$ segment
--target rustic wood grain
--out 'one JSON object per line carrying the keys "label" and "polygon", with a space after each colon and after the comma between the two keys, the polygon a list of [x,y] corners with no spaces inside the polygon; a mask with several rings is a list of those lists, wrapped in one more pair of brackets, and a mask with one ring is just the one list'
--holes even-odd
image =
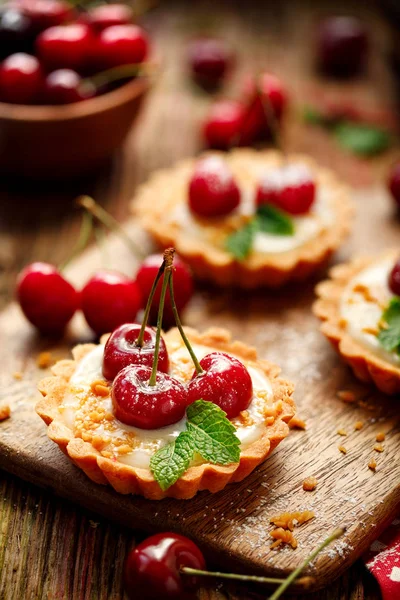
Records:
{"label": "rustic wood grain", "polygon": [[[338,443],[337,426],[351,428],[355,420],[379,417],[381,412],[343,406],[335,397],[328,377],[333,370],[336,386],[360,388],[328,348],[308,310],[312,294],[310,285],[306,290],[292,289],[293,299],[287,293],[275,295],[267,301],[263,295],[233,297],[206,289],[200,290],[185,318],[190,325],[218,324],[232,328],[234,334],[255,345],[266,356],[280,361],[287,375],[297,380],[297,402],[308,423],[308,432],[295,432],[274,454],[269,463],[241,485],[228,490],[239,511],[234,524],[222,524],[215,546],[221,548],[222,537],[234,538],[240,555],[244,536],[237,526],[266,508],[271,501],[282,508],[299,500],[318,507],[316,523],[299,535],[301,551],[270,554],[278,570],[295,564],[336,519],[352,522],[351,535],[355,535],[359,520],[381,523],[381,516],[396,509],[391,477],[398,476],[393,463],[399,444],[394,402],[389,402],[384,422],[372,424],[348,437],[349,454],[345,457],[333,451]],[[198,150],[197,129],[210,100],[191,91],[182,71],[183,46],[193,21],[210,13],[205,3],[190,8],[179,4],[161,7],[146,17],[167,66],[143,116],[141,125],[110,169],[96,178],[69,184],[62,190],[49,186],[33,188],[1,182],[1,228],[6,231],[0,243],[1,294],[9,296],[17,269],[32,257],[57,261],[65,257],[77,234],[78,216],[70,203],[77,193],[90,192],[106,204],[119,219],[126,215],[128,199],[137,182],[144,180],[150,171]],[[131,533],[104,520],[4,475],[1,485],[0,598],[122,598],[120,575],[124,555],[132,542]],[[34,387],[31,382],[38,376],[32,357],[49,344],[35,338],[13,309],[2,320],[2,389],[12,391],[14,414],[0,429],[3,450],[17,440],[19,455],[13,453],[12,464],[2,451],[2,466],[37,482],[43,475],[41,464],[50,458],[52,484],[61,494],[64,481],[56,474],[64,468],[83,489],[88,489],[87,480],[65,461],[45,436],[43,425],[32,414]],[[239,39],[243,60],[230,87],[234,92],[247,64],[265,65],[286,75],[292,92],[313,96],[315,83],[307,67],[310,49],[303,43],[310,30],[310,11],[300,3],[293,2],[242,10],[230,3],[212,8],[217,26],[235,45]],[[355,237],[341,255],[346,258],[355,248],[373,251],[397,241],[398,225],[391,220],[389,200],[376,182],[390,160],[358,161],[344,154],[320,131],[306,130],[293,116],[285,134],[288,148],[312,153],[325,164],[334,164],[342,176],[361,187],[356,200],[361,209]],[[309,598],[379,598],[371,578],[364,582],[361,567],[356,567],[325,591],[318,592]],[[371,79],[344,88],[344,93],[376,104],[384,88],[390,103],[390,83],[381,59],[374,58],[371,67]],[[376,476],[366,470],[377,426],[390,429],[385,453],[379,456]],[[222,591],[199,590],[199,598],[253,598],[248,590],[224,586]],[[313,473],[321,481],[317,491],[308,496],[301,489],[302,478]],[[322,442],[329,448],[329,461],[308,472],[317,459],[314,444]],[[371,21],[376,39],[384,45],[384,26],[365,6],[365,17]],[[90,254],[72,273],[83,281],[94,261]],[[157,525],[175,524],[173,501],[163,504],[167,519],[158,518]],[[121,248],[108,254],[109,266],[119,266],[125,252]],[[204,494],[195,500],[200,522],[208,500]],[[212,525],[199,533],[206,547],[214,534]],[[385,507],[370,496],[376,490],[392,504]],[[9,379],[14,369],[25,371],[22,382]],[[225,504],[223,492],[214,499],[216,509]],[[101,495],[105,503],[116,495],[104,489]],[[255,487],[261,475],[271,489]],[[189,519],[195,509],[185,504],[183,510]],[[18,429],[18,423],[30,424],[28,434]],[[365,390],[372,405],[381,399]],[[35,448],[31,441],[38,434],[40,448]],[[259,569],[264,568],[265,557],[257,558]],[[381,235],[376,235],[376,223],[382,223]],[[134,500],[138,509],[148,503]],[[133,502],[122,498],[122,506]],[[315,425],[325,421],[324,430]],[[28,451],[30,470],[26,470]],[[302,351],[307,344],[309,355]],[[346,556],[341,565],[349,564]],[[283,318],[282,305],[287,309]]]}

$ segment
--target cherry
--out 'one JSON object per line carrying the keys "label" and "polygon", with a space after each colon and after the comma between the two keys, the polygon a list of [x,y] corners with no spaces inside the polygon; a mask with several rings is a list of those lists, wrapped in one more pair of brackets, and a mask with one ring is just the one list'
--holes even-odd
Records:
{"label": "cherry", "polygon": [[347,77],[356,75],[363,71],[366,64],[368,52],[368,34],[362,22],[355,17],[347,16],[336,16],[325,19],[318,27],[316,44],[317,62],[319,67],[324,73],[338,77]]}
{"label": "cherry", "polygon": [[107,69],[126,64],[137,64],[143,62],[147,56],[149,48],[148,38],[143,29],[136,25],[131,24],[129,25],[114,25],[103,30],[99,35],[97,43],[97,54],[98,66],[103,69]]}
{"label": "cherry", "polygon": [[393,166],[389,178],[388,186],[389,184],[389,189],[398,208],[400,208],[400,161]]}
{"label": "cherry", "polygon": [[389,275],[389,282],[388,280],[390,290],[396,295],[400,296],[400,259],[398,260],[397,260],[391,271]]}
{"label": "cherry", "polygon": [[51,27],[42,32],[37,38],[36,43],[37,53],[40,59],[48,69],[54,69],[67,68],[79,71],[87,69],[92,59],[94,46],[94,39],[89,27],[83,24],[76,23],[69,25],[63,25]]}
{"label": "cherry", "polygon": [[111,26],[128,24],[132,23],[134,15],[131,7],[126,4],[106,4],[102,5],[96,6],[83,15],[82,20],[97,32],[101,31],[106,28]]}
{"label": "cherry", "polygon": [[27,15],[17,6],[5,6],[0,11],[0,58],[19,52],[31,52],[33,44],[33,26],[31,18]]}
{"label": "cherry", "polygon": [[[192,275],[188,267],[179,256],[175,255],[174,260],[174,284],[176,304],[179,311],[183,311],[193,294],[193,282]],[[162,254],[152,254],[144,259],[136,275],[136,282],[140,289],[143,297],[148,297],[150,293],[152,285],[162,260]],[[171,303],[170,293],[167,291],[164,308],[163,323],[170,324],[174,322],[174,318]],[[156,289],[150,313],[152,321],[155,320],[158,312],[161,294],[163,277]]]}
{"label": "cherry", "polygon": [[60,334],[72,317],[78,307],[79,301],[79,295],[70,283],[66,281],[59,271],[51,264],[40,262],[29,264],[19,275],[17,282],[17,296],[22,310],[27,319],[40,331],[47,334]]}
{"label": "cherry", "polygon": [[227,45],[223,40],[209,37],[203,37],[191,41],[187,47],[188,61],[193,79],[202,87],[210,90],[214,89],[220,85],[228,69],[232,62],[232,55]]}
{"label": "cherry", "polygon": [[50,27],[60,25],[73,19],[75,15],[75,12],[73,8],[67,1],[61,0],[20,0],[19,5],[26,14],[31,18],[35,31],[39,32]]}
{"label": "cherry", "polygon": [[205,560],[199,548],[189,539],[178,534],[168,532],[154,535],[141,542],[137,547],[128,554],[125,564],[124,573],[124,581],[126,592],[131,599],[156,600],[171,598],[184,598],[189,589],[194,589],[196,582],[195,578],[180,574],[180,567],[189,567],[204,570],[205,566]]}
{"label": "cherry", "polygon": [[244,106],[239,102],[228,100],[222,100],[215,103],[211,108],[203,127],[203,136],[208,147],[221,150],[226,150],[239,143],[241,136],[241,132],[244,116]]}
{"label": "cherry", "polygon": [[17,53],[10,56],[4,60],[0,67],[0,97],[2,101],[17,104],[29,104],[33,103],[38,99],[43,83],[43,74],[39,62],[36,57],[23,53]]}
{"label": "cherry", "polygon": [[[154,329],[150,327],[144,327],[143,344],[139,345],[138,340],[141,330],[141,325],[133,323],[126,323],[117,328],[108,339],[104,350],[102,371],[105,378],[111,380],[125,367],[129,365],[138,365],[151,367],[154,359],[154,353],[156,338],[156,333]],[[158,370],[167,373],[169,368],[169,361],[167,349],[164,341],[161,337],[158,361]]]}
{"label": "cherry", "polygon": [[218,217],[228,215],[237,208],[240,202],[240,191],[226,162],[220,156],[209,156],[199,161],[196,166],[189,183],[189,205],[191,210],[197,215],[203,217]]}
{"label": "cherry", "polygon": [[141,298],[140,291],[136,283],[124,275],[120,273],[112,271],[98,271],[86,284],[81,292],[82,311],[90,327],[99,335],[103,333],[111,332],[123,323],[131,322],[135,320],[136,315],[141,306]]}
{"label": "cherry", "polygon": [[45,80],[43,94],[43,102],[47,104],[56,105],[67,104],[81,101],[95,96],[96,92],[95,87],[85,84],[83,86],[82,79],[78,73],[70,69],[59,69],[49,73]]}
{"label": "cherry", "polygon": [[228,354],[221,352],[212,352],[204,357],[199,363],[204,372],[199,372],[195,371],[191,380],[188,385],[189,404],[200,399],[207,401],[213,402],[226,412],[228,418],[231,419],[239,415],[240,412],[247,409],[253,397],[253,391],[252,380],[248,371],[244,365],[236,358]]}
{"label": "cherry", "polygon": [[257,189],[256,196],[256,202],[258,205],[267,204],[271,204],[276,206],[289,214],[296,215],[304,214],[309,211],[315,200],[316,187],[311,174],[307,168],[302,165],[289,165],[271,173],[262,180]]}

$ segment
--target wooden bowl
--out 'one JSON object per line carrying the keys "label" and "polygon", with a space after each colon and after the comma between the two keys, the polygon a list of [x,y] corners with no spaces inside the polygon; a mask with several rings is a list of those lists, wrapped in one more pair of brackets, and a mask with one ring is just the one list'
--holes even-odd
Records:
{"label": "wooden bowl", "polygon": [[106,160],[121,145],[138,113],[141,104],[151,84],[150,77],[142,77],[131,81],[112,91],[91,99],[63,106],[30,106],[14,105],[0,102],[0,171],[5,174],[39,178],[58,178],[74,176],[93,170]]}

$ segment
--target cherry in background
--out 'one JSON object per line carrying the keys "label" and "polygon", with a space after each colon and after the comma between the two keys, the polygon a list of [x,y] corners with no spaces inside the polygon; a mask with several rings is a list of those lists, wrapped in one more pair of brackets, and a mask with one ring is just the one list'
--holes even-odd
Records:
{"label": "cherry in background", "polygon": [[62,25],[48,28],[37,37],[36,44],[37,54],[39,58],[49,70],[64,68],[72,69],[82,73],[89,68],[93,59],[95,39],[92,32],[86,24],[75,23],[70,25]]}
{"label": "cherry in background", "polygon": [[316,43],[316,60],[318,68],[324,73],[336,77],[351,77],[359,74],[365,69],[368,57],[368,49],[369,43],[367,30],[362,22],[355,17],[349,16],[335,16],[326,19],[320,23],[317,30]]}
{"label": "cherry in background", "polygon": [[129,24],[133,22],[134,14],[132,8],[126,4],[120,4],[115,3],[111,4],[104,4],[97,6],[82,14],[80,18],[80,22],[84,22],[97,32],[99,32],[110,26]]}
{"label": "cherry in background", "polygon": [[196,166],[189,183],[188,197],[190,209],[195,215],[206,218],[226,216],[235,210],[240,204],[240,190],[236,183],[229,167],[222,157],[218,156],[209,156],[199,161]]}
{"label": "cherry in background", "polygon": [[81,101],[95,96],[96,92],[95,88],[89,84],[82,85],[82,79],[78,73],[70,69],[58,69],[48,74],[44,83],[41,100],[44,104],[59,105],[68,104]]}
{"label": "cherry in background", "polygon": [[232,53],[227,44],[221,39],[206,37],[202,37],[191,41],[188,46],[187,51],[187,58],[192,77],[195,82],[206,90],[213,90],[220,86],[225,76],[233,61]]}
{"label": "cherry in background", "polygon": [[0,101],[16,104],[31,104],[39,100],[42,89],[44,78],[40,64],[36,57],[23,53],[15,53],[4,60],[0,66]]}
{"label": "cherry in background", "polygon": [[106,28],[99,34],[96,44],[96,66],[101,70],[105,70],[127,64],[135,64],[142,63],[147,57],[149,50],[149,44],[147,36],[143,29],[136,25],[128,24],[130,25],[117,25]]}
{"label": "cherry in background", "polygon": [[394,201],[398,209],[400,209],[400,161],[392,167],[389,177],[388,186],[391,193]]}
{"label": "cherry in background", "polygon": [[240,142],[244,118],[245,108],[242,103],[232,100],[222,100],[213,104],[210,110],[207,118],[203,126],[203,137],[208,148],[221,150],[227,150]]}

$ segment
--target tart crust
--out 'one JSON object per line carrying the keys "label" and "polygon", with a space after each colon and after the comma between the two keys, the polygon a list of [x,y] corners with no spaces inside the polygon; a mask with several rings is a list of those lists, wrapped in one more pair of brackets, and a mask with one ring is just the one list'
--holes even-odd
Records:
{"label": "tart crust", "polygon": [[[191,267],[194,273],[198,278],[212,281],[221,286],[236,286],[252,289],[266,286],[276,288],[290,281],[302,281],[324,266],[349,232],[353,214],[353,207],[350,201],[347,187],[339,181],[332,172],[319,166],[307,155],[291,155],[285,160],[306,165],[316,174],[318,182],[330,188],[333,197],[332,206],[335,214],[330,226],[321,230],[316,236],[297,248],[276,254],[255,252],[243,261],[239,261],[223,249],[186,232],[180,223],[165,220],[165,214],[170,214],[182,197],[182,187],[189,178],[198,159],[192,158],[181,161],[174,168],[157,171],[139,190],[132,203],[132,210],[144,228],[162,249],[173,245],[179,254]],[[228,153],[208,153],[203,156],[217,155],[225,157],[235,175],[252,162],[262,160],[266,167],[279,167],[285,159],[281,153],[269,150],[261,152],[249,149],[235,149]],[[198,224],[215,232],[217,236],[220,228],[228,228],[228,231],[237,228],[238,214],[211,221],[204,219],[195,219]]]}
{"label": "tart crust", "polygon": [[[215,465],[208,463],[190,467],[175,484],[165,491],[162,490],[148,469],[130,466],[109,458],[105,458],[91,444],[74,435],[73,431],[62,420],[58,409],[69,389],[69,382],[78,364],[96,345],[90,344],[78,345],[72,350],[73,360],[60,360],[52,369],[53,375],[42,380],[38,385],[43,397],[36,405],[36,411],[48,426],[48,435],[73,462],[86,473],[89,478],[99,484],[109,484],[118,492],[124,494],[138,494],[150,499],[160,499],[167,497],[182,499],[192,498],[198,491],[207,490],[213,493],[221,490],[229,483],[241,481],[255,469],[289,433],[288,423],[295,413],[295,405],[292,398],[293,384],[279,377],[280,368],[270,362],[258,359],[255,349],[237,341],[233,342],[228,331],[216,328],[207,330],[203,335],[190,328],[184,328],[191,342],[231,353],[240,359],[255,363],[267,376],[272,387],[276,415],[271,425],[266,425],[265,433],[257,440],[241,451],[240,462],[226,466]],[[167,347],[180,339],[180,335],[177,329],[172,329],[164,337]]]}
{"label": "tart crust", "polygon": [[365,257],[357,258],[349,263],[336,266],[329,272],[330,278],[316,285],[316,292],[318,299],[313,306],[313,311],[316,316],[323,321],[321,328],[322,333],[327,337],[335,349],[350,366],[357,378],[366,383],[372,383],[385,394],[392,395],[400,393],[400,368],[393,365],[378,356],[374,352],[353,339],[346,331],[346,324],[342,322],[340,312],[340,303],[342,295],[347,286],[354,277],[369,266],[391,256],[395,260],[398,256],[398,250],[387,252],[378,258]]}

